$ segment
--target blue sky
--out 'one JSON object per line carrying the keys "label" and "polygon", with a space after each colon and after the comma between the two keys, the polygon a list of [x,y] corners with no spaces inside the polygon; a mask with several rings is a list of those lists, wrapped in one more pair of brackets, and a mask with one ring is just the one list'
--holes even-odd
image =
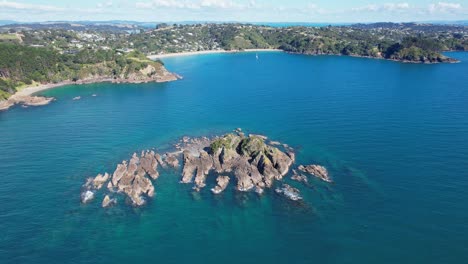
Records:
{"label": "blue sky", "polygon": [[52,0],[0,0],[0,20],[33,21],[74,20],[124,20],[147,21],[227,21],[260,22],[364,22],[389,21],[397,22],[406,21],[453,20],[468,20],[468,0],[427,1],[423,0],[402,1],[380,0],[355,0],[351,1],[339,0],[289,0],[285,1],[273,0],[143,0],[86,0],[74,1]]}

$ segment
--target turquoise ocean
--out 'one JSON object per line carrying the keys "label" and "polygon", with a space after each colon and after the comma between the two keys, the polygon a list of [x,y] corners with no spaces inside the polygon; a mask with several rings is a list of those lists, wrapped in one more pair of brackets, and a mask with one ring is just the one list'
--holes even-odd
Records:
{"label": "turquoise ocean", "polygon": [[[58,99],[48,106],[23,108],[18,106],[0,114],[0,263],[351,263],[468,263],[468,53],[449,53],[462,61],[457,64],[424,65],[338,56],[308,56],[269,52],[260,54],[257,61],[254,53],[216,54],[163,59],[167,68],[183,76],[184,80],[159,84],[99,84],[60,87],[41,93]],[[86,178],[105,171],[113,172],[117,163],[129,158],[133,152],[153,148],[164,152],[182,136],[221,135],[238,127],[288,144],[297,150],[297,164],[322,164],[328,168],[334,181],[331,185],[312,179],[310,187],[291,181],[304,195],[304,203],[289,202],[269,190],[261,196],[251,193],[240,193],[228,188],[222,195],[213,196],[209,190],[214,184],[214,179],[209,179],[207,188],[198,193],[193,192],[190,185],[179,184],[179,171],[161,170],[161,177],[155,182],[156,196],[145,207],[133,208],[122,203],[110,209],[100,208],[101,194],[90,204],[80,205],[80,189]],[[82,100],[71,100],[80,95]]]}

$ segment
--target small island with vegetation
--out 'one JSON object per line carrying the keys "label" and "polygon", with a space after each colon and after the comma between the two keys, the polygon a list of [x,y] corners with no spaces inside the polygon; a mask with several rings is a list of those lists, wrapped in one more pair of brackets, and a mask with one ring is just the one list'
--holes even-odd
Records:
{"label": "small island with vegetation", "polygon": [[[125,160],[117,165],[113,173],[101,173],[94,177],[90,177],[82,187],[81,201],[84,205],[95,199],[98,192],[104,192],[101,203],[102,207],[109,207],[117,204],[119,200],[136,207],[145,205],[147,201],[155,196],[156,191],[153,183],[160,177],[160,170],[176,170],[181,174],[180,183],[193,185],[191,190],[199,192],[209,185],[213,185],[209,188],[214,195],[218,195],[227,189],[229,184],[233,185],[233,190],[240,192],[254,192],[261,196],[266,189],[275,188],[275,193],[292,201],[299,201],[303,200],[299,190],[290,185],[294,181],[307,185],[309,178],[328,183],[332,181],[325,167],[318,165],[295,166],[295,150],[289,146],[276,141],[269,140],[266,136],[253,134],[247,135],[239,128],[233,132],[221,136],[193,138],[185,137],[175,144],[174,150],[161,154],[151,150],[144,150],[140,154],[134,153],[129,160]],[[215,184],[206,182],[209,177],[215,177]]]}
{"label": "small island with vegetation", "polygon": [[418,63],[449,63],[458,61],[441,54],[445,51],[468,51],[468,27],[459,25],[438,25],[414,23],[379,23],[342,26],[308,27],[304,26],[278,27],[233,23],[218,24],[214,23],[179,25],[159,24],[154,27],[145,27],[138,24],[128,25],[97,24],[73,22],[58,23],[13,24],[0,26],[0,110],[7,109],[18,102],[28,105],[42,105],[50,102],[52,98],[30,97],[33,93],[42,90],[34,87],[48,88],[68,84],[77,84],[110,81],[111,82],[163,82],[176,80],[180,77],[166,70],[163,63],[157,59],[168,54],[218,52],[252,50],[280,50],[285,52],[312,55],[340,55],[392,60],[401,62]]}

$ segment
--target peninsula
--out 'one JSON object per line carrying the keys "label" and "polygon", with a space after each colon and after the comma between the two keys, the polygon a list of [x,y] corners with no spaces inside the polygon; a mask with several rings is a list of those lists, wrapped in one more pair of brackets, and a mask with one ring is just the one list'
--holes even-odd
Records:
{"label": "peninsula", "polygon": [[35,106],[48,104],[54,99],[38,96],[33,96],[33,94],[43,90],[65,85],[103,82],[126,83],[161,82],[175,81],[181,77],[176,74],[170,73],[159,60],[153,61],[140,52],[136,51],[125,53],[112,50],[95,50],[85,49],[75,54],[63,54],[51,49],[0,43],[0,90],[0,110],[5,110],[16,104],[22,104],[28,106]]}

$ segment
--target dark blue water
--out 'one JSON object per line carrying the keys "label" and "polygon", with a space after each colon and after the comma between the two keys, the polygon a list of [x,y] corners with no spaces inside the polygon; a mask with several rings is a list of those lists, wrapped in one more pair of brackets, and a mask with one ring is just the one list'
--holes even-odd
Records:
{"label": "dark blue water", "polygon": [[[275,53],[261,53],[258,62],[252,53],[171,58],[165,61],[168,68],[184,76],[183,80],[171,83],[132,85],[99,84],[57,88],[43,93],[58,98],[51,105],[35,108],[16,107],[0,114],[0,263],[9,263],[367,263],[468,263],[468,53],[450,53],[463,62],[456,64],[420,65],[347,57],[313,57]],[[215,198],[207,188],[198,194],[192,193],[191,186],[178,184],[179,172],[164,171],[156,183],[156,198],[145,207],[136,209],[122,205],[106,210],[101,209],[99,200],[85,206],[79,203],[80,188],[86,178],[115,168],[115,164],[128,157],[135,151],[155,147],[163,151],[182,135],[201,136],[227,132],[238,127],[287,143],[297,149],[298,163],[319,163],[328,167],[334,180],[331,185],[312,180],[313,188],[294,183],[303,193],[305,204],[289,203],[271,192],[259,197],[254,194],[241,194],[231,190]],[[74,96],[82,96],[80,101],[72,101]]]}

